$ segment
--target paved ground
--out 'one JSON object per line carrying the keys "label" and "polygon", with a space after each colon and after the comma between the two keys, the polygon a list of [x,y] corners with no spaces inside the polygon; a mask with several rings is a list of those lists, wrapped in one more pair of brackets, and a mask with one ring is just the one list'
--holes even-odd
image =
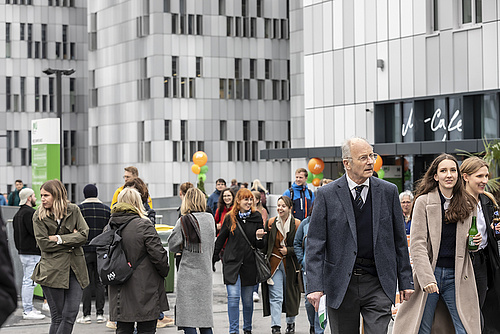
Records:
{"label": "paved ground", "polygon": [[[221,271],[221,265],[219,261],[216,266],[217,270],[214,274],[214,282],[213,286],[214,296],[214,303],[213,307],[214,313],[214,333],[228,333],[227,298],[225,286],[223,282]],[[48,333],[50,322],[50,317],[48,312],[43,313],[48,316],[44,320],[35,321],[22,319],[22,308],[18,308],[13,315],[9,318],[0,331],[1,334],[39,334]],[[270,317],[263,318],[262,314],[262,302],[254,303],[253,334],[266,334],[271,332],[270,327]],[[111,334],[115,331],[107,328],[102,324],[95,323],[95,314],[92,315],[93,320],[92,324],[75,324],[73,333],[78,334],[90,334],[107,333]],[[302,303],[296,322],[296,333],[301,334],[309,334],[309,324],[306,316],[304,307]],[[161,334],[165,333],[179,333],[176,327],[168,327],[166,328],[158,329],[157,333]],[[172,309],[175,304],[175,294],[168,294],[168,298]],[[35,299],[35,307],[41,309],[42,302]],[[173,316],[173,311],[167,311],[166,315]],[[282,322],[284,327],[285,320],[283,315]],[[242,317],[239,324],[242,325]],[[106,314],[107,312],[107,301],[106,303]],[[82,315],[80,310],[79,318]]]}

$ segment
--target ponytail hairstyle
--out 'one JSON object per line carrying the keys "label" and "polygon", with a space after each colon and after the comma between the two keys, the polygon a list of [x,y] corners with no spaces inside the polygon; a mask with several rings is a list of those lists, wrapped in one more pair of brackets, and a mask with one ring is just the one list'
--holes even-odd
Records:
{"label": "ponytail hairstyle", "polygon": [[[250,190],[246,188],[241,188],[237,193],[235,197],[233,206],[231,210],[228,214],[230,218],[231,224],[230,230],[232,234],[236,228],[237,221],[237,217],[240,211],[240,202],[244,199],[250,198],[253,200],[254,196]],[[256,211],[255,204],[252,200],[251,213],[252,211],[252,213]]]}

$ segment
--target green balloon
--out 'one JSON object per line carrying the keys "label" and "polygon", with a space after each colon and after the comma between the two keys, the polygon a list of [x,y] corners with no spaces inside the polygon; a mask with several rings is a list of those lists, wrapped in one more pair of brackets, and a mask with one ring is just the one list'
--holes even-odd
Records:
{"label": "green balloon", "polygon": [[198,180],[205,182],[206,178],[206,175],[201,173],[199,174],[198,175]]}
{"label": "green balloon", "polygon": [[312,173],[308,173],[307,183],[312,183],[313,178],[314,180],[314,175]]}
{"label": "green balloon", "polygon": [[313,178],[317,178],[321,180],[324,178],[324,174],[322,173],[317,174],[313,175]]}
{"label": "green balloon", "polygon": [[377,172],[378,174],[378,178],[383,179],[385,175],[385,173],[383,169],[381,169]]}
{"label": "green balloon", "polygon": [[200,173],[206,174],[208,171],[208,166],[206,165],[202,166],[200,169]]}

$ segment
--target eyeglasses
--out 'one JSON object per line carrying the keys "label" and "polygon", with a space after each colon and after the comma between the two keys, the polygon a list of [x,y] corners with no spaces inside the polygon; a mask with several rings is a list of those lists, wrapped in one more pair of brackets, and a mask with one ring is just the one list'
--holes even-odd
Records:
{"label": "eyeglasses", "polygon": [[[376,153],[372,153],[368,155],[362,155],[356,159],[362,163],[367,163],[369,158],[370,159],[374,162],[377,160],[378,156],[378,154]],[[347,159],[349,159],[353,160],[353,158],[351,157],[347,157]]]}

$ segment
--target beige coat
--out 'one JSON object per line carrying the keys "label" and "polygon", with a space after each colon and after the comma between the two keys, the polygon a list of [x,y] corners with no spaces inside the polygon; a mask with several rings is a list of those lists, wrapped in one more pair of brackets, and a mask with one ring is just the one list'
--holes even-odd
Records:
{"label": "beige coat", "polygon": [[[442,220],[441,201],[437,188],[431,192],[418,198],[415,203],[412,216],[410,253],[413,260],[413,274],[415,291],[409,302],[403,302],[399,309],[394,326],[393,333],[418,333],[428,294],[423,291],[423,287],[436,281],[434,274],[441,240]],[[458,313],[467,333],[480,333],[480,314],[473,267],[467,248],[467,236],[472,220],[472,214],[463,222],[457,222],[456,241],[455,274],[455,294]],[[436,309],[432,333],[453,333],[454,329],[450,315],[441,299]]]}

